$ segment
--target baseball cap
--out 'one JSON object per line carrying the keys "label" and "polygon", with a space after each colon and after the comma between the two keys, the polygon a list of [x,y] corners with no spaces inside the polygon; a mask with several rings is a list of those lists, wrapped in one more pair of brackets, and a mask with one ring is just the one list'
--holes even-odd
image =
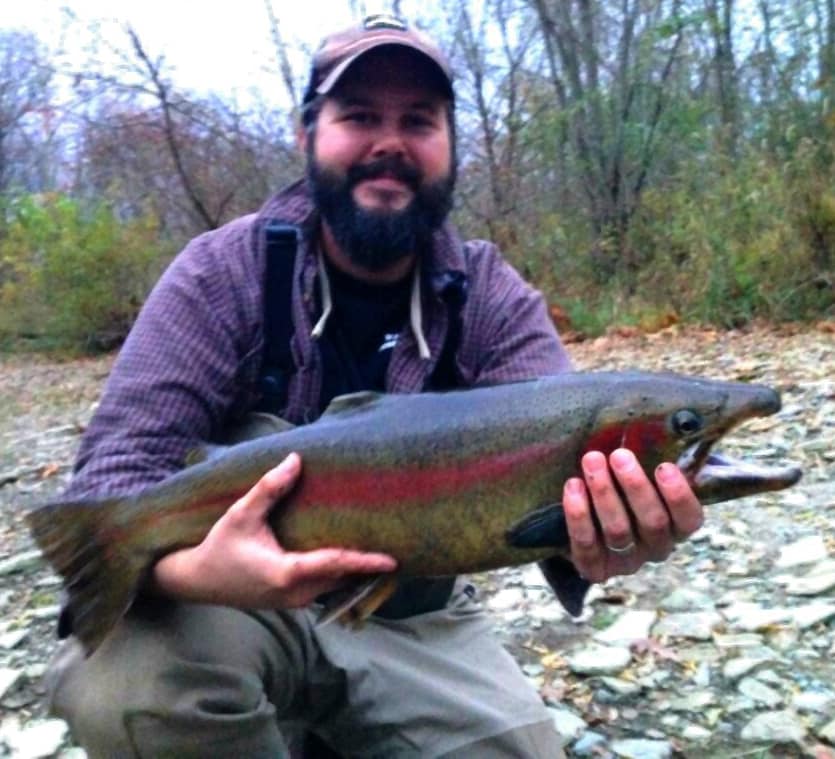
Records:
{"label": "baseball cap", "polygon": [[366,17],[359,25],[333,34],[325,38],[313,58],[310,80],[303,99],[303,104],[307,105],[319,95],[324,95],[330,92],[350,66],[360,57],[371,50],[384,45],[400,45],[414,50],[426,57],[438,70],[447,95],[453,100],[452,74],[449,62],[435,43],[424,34],[408,25],[405,21],[391,14],[374,14]]}

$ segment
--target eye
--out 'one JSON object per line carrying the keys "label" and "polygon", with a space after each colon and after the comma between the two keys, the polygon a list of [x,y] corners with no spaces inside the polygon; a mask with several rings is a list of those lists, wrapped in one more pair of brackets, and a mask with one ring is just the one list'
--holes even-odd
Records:
{"label": "eye", "polygon": [[404,119],[406,126],[410,128],[428,128],[434,126],[434,121],[425,115],[419,114],[411,114]]}
{"label": "eye", "polygon": [[369,111],[354,111],[346,114],[343,118],[347,121],[353,122],[360,125],[367,125],[373,123],[375,117],[373,113]]}
{"label": "eye", "polygon": [[682,436],[690,435],[699,431],[703,426],[703,420],[700,414],[690,409],[682,409],[674,413],[672,420],[672,428],[675,433]]}

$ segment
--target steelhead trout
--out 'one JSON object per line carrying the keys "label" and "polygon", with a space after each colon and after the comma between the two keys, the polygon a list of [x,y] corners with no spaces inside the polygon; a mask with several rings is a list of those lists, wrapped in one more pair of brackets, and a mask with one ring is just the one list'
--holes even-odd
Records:
{"label": "steelhead trout", "polygon": [[801,476],[797,468],[765,468],[727,459],[712,451],[713,443],[745,419],[773,414],[781,407],[776,391],[763,386],[639,372],[565,374],[512,384],[448,392],[403,395],[357,394],[336,399],[317,422],[231,446],[136,494],[124,497],[49,503],[28,513],[27,519],[39,547],[64,580],[74,630],[89,653],[95,649],[129,607],[145,574],[160,555],[201,541],[217,519],[267,471],[294,450],[302,455],[303,473],[292,493],[276,506],[269,519],[282,547],[297,551],[333,546],[391,554],[398,560],[397,576],[445,576],[543,560],[544,572],[566,608],[577,614],[588,586],[569,562],[569,541],[560,500],[564,481],[578,473],[580,457],[589,450],[632,449],[648,473],[663,461],[677,462],[704,504],[790,486]]}

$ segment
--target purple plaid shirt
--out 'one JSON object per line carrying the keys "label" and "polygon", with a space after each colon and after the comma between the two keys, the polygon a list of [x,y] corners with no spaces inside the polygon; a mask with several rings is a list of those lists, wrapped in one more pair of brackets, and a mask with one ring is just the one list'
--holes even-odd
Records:
{"label": "purple plaid shirt", "polygon": [[[114,366],[95,416],[83,437],[68,495],[73,497],[133,492],[180,469],[187,452],[202,442],[216,438],[225,427],[251,409],[257,401],[264,340],[262,326],[265,254],[262,225],[271,218],[300,226],[302,237],[295,263],[292,304],[295,333],[290,347],[297,370],[290,381],[285,417],[294,424],[313,420],[322,378],[317,344],[309,335],[318,315],[314,290],[317,274],[315,248],[317,216],[302,180],[270,199],[258,213],[242,217],[192,240],[168,268],[148,298]],[[386,379],[389,392],[420,392],[440,355],[448,327],[448,312],[439,292],[450,275],[466,276],[468,297],[462,312],[462,334],[456,360],[462,383],[467,386],[504,383],[568,370],[571,366],[539,293],[525,283],[501,257],[495,246],[483,241],[462,242],[448,223],[436,233],[426,268],[428,286],[423,289],[423,328],[432,358],[421,360],[412,331],[406,326],[393,352]]]}

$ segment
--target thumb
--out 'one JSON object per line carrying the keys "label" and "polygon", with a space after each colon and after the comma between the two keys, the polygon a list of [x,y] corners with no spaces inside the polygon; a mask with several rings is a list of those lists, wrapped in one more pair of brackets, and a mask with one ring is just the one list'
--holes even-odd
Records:
{"label": "thumb", "polygon": [[231,506],[227,513],[228,517],[238,526],[252,525],[263,522],[278,499],[289,493],[296,482],[301,472],[301,460],[298,454],[292,452],[277,466],[265,473],[247,493]]}

